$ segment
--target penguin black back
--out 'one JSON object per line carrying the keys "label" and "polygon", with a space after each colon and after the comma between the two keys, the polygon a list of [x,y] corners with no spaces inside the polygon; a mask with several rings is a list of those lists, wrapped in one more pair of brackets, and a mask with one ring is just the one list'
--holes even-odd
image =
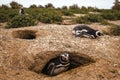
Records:
{"label": "penguin black back", "polygon": [[48,75],[53,76],[65,71],[68,70],[68,69],[70,65],[69,60],[69,54],[65,53],[61,54],[55,58],[52,58],[45,66],[42,70],[41,72]]}
{"label": "penguin black back", "polygon": [[49,75],[49,74],[52,69],[52,67],[53,67],[59,63],[60,63],[59,60],[58,56],[57,58],[52,58],[44,67],[41,72],[45,74]]}
{"label": "penguin black back", "polygon": [[80,33],[80,36],[85,35],[87,35],[92,38],[98,38],[96,37],[101,36],[102,33],[100,31],[93,29],[90,27],[86,25],[79,25],[74,27],[72,32],[74,32],[72,33],[79,36]]}

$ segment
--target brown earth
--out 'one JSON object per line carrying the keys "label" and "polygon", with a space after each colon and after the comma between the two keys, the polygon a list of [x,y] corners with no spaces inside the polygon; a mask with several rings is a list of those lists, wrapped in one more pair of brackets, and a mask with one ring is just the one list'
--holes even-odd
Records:
{"label": "brown earth", "polygon": [[120,20],[116,20],[118,21],[107,21],[110,23],[117,24],[115,25],[120,25]]}
{"label": "brown earth", "polygon": [[[114,36],[104,35],[96,39],[82,38],[77,37],[77,38],[72,35],[71,31],[76,24],[74,25],[66,25],[46,24],[38,24],[40,25],[29,27],[20,28],[14,29],[16,28],[10,29],[4,29],[2,26],[0,29],[0,80],[57,80],[107,80],[119,80],[120,78],[120,37],[118,36]],[[78,67],[62,73],[56,76],[51,77],[43,74],[40,72],[45,64],[52,58],[61,53],[63,51],[67,51],[75,55],[82,56],[80,57],[88,56],[86,57],[92,59],[96,62],[90,63],[87,65],[82,65]],[[107,30],[109,26],[98,25],[100,24],[96,23],[95,23],[90,25],[92,28],[97,29],[102,31],[104,30],[108,31]],[[24,38],[28,38],[29,34],[35,37],[31,39],[22,39]],[[31,31],[32,34],[29,33],[27,34],[28,31]]]}

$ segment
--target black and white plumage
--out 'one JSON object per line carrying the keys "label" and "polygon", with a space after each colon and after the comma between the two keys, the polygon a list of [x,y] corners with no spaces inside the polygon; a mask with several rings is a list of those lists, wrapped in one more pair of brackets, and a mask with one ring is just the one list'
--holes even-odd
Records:
{"label": "black and white plumage", "polygon": [[70,65],[69,58],[69,54],[65,52],[61,54],[57,57],[50,60],[45,66],[42,71],[42,73],[52,76],[54,76],[67,70],[68,70],[68,69]]}
{"label": "black and white plumage", "polygon": [[81,37],[82,36],[86,36],[92,38],[97,38],[97,37],[102,35],[102,34],[99,30],[95,30],[89,27],[90,26],[82,25],[77,25],[79,26],[75,26],[72,31],[73,34],[77,37],[77,36]]}
{"label": "black and white plumage", "polygon": [[23,8],[22,7],[19,11],[20,16],[21,15],[25,13]]}

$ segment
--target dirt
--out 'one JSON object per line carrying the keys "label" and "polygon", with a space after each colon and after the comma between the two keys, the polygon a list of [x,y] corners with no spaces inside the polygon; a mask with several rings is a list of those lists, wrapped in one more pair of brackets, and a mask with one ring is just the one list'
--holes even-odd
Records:
{"label": "dirt", "polygon": [[114,23],[112,24],[120,25],[120,20],[116,20],[118,21],[109,21],[109,23]]}
{"label": "dirt", "polygon": [[[96,39],[94,39],[75,37],[71,32],[74,26],[78,25],[77,24],[71,25],[66,25],[46,24],[37,24],[39,25],[35,26],[20,28],[4,29],[2,26],[0,29],[0,80],[57,80],[107,80],[119,80],[120,78],[120,36],[114,36],[104,35]],[[77,68],[72,69],[55,76],[52,77],[41,73],[41,71],[45,64],[52,58],[63,52],[64,51],[66,51],[71,53],[82,57],[86,56],[91,59],[95,61],[95,62],[85,65],[77,66]],[[23,38],[19,33],[19,31],[27,32],[28,31],[33,31],[34,33],[35,38],[31,39],[27,38]],[[95,29],[97,29],[101,31],[106,30],[106,32],[109,26],[106,26],[100,25],[97,23],[93,23],[95,24],[88,25]],[[21,34],[23,36],[27,36],[25,35]],[[15,36],[19,36],[20,37],[15,37]]]}

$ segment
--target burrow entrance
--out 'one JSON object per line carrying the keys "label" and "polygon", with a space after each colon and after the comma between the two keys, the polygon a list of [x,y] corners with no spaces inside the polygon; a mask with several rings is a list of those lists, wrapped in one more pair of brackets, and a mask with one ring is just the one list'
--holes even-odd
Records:
{"label": "burrow entrance", "polygon": [[12,36],[15,38],[24,39],[33,40],[31,39],[36,39],[36,31],[30,30],[20,30],[12,32]]}
{"label": "burrow entrance", "polygon": [[[42,70],[50,59],[51,61],[51,59],[56,57],[60,54],[64,52],[62,51],[46,51],[48,52],[44,52],[40,54],[39,54],[35,57],[35,61],[34,64],[32,64],[29,68],[29,70],[33,71],[39,74],[41,73],[49,76],[51,75],[45,74],[45,72],[42,72]],[[74,52],[66,52],[69,53],[70,57],[70,65],[67,71],[68,71],[75,68],[80,67],[82,67],[88,65],[92,63],[95,63],[95,60],[88,56],[80,53]]]}

